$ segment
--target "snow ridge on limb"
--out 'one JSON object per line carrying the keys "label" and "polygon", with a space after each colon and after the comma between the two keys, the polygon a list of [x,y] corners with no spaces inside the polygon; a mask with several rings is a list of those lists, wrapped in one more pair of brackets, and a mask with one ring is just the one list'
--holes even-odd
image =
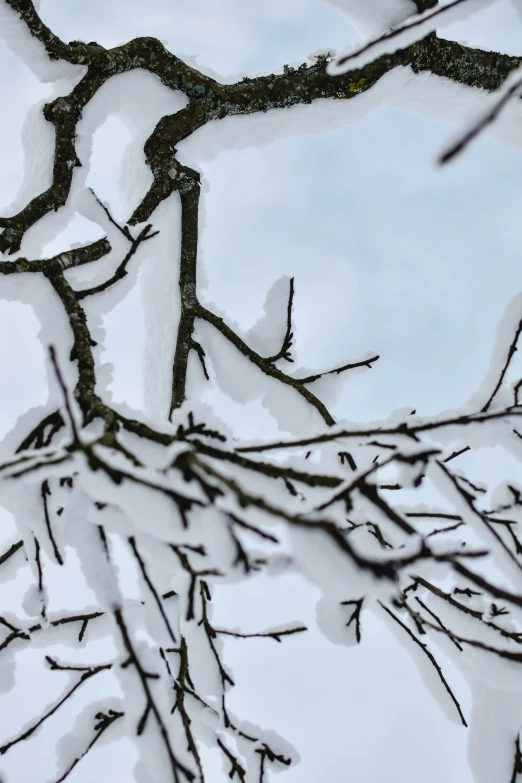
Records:
{"label": "snow ridge on limb", "polygon": [[451,0],[445,5],[426,5],[424,10],[414,17],[409,16],[401,25],[393,27],[378,37],[340,53],[333,59],[329,66],[329,71],[332,75],[343,73],[350,70],[362,68],[377,58],[387,54],[392,54],[399,49],[408,47],[430,34],[435,32],[441,24],[449,24],[455,21],[466,18],[490,5],[495,0]]}
{"label": "snow ridge on limb", "polygon": [[[180,187],[169,175],[175,161],[174,146],[208,121],[238,114],[248,114],[310,102],[319,98],[350,98],[371,88],[383,75],[399,65],[409,65],[415,70],[428,70],[461,83],[495,90],[518,63],[518,58],[504,57],[459,46],[443,40],[421,41],[406,49],[382,56],[363,67],[350,66],[350,72],[333,78],[328,71],[330,57],[318,57],[314,64],[304,64],[298,68],[285,67],[284,73],[243,80],[231,85],[221,84],[184,63],[154,38],[139,38],[108,51],[100,51],[87,62],[87,73],[69,95],[57,99],[44,107],[44,115],[55,127],[57,137],[52,186],[34,199],[17,215],[0,219],[0,250],[9,253],[17,252],[27,230],[46,214],[63,206],[70,191],[73,167],[80,165],[75,152],[75,128],[84,106],[111,76],[141,67],[158,76],[167,87],[184,92],[191,102],[185,110],[163,118],[145,145],[146,158],[155,180],[130,219],[131,224],[147,221],[156,207]],[[51,46],[41,31],[39,18],[30,0],[2,0],[20,13],[30,33],[47,47]],[[455,59],[454,46],[458,47],[458,60]],[[57,56],[58,49],[54,48],[51,56]]]}
{"label": "snow ridge on limb", "polygon": [[421,13],[437,5],[438,0],[323,0],[348,18],[350,22],[360,33],[365,38],[377,36],[405,21],[409,17],[416,13]]}
{"label": "snow ridge on limb", "polygon": [[377,0],[323,0],[345,16],[363,37],[372,37],[380,34],[392,27],[398,25],[410,16],[418,11],[418,3],[425,2],[423,0]]}
{"label": "snow ridge on limb", "polygon": [[87,44],[77,41],[66,44],[48,28],[42,21],[31,0],[6,0],[7,4],[17,13],[24,22],[32,35],[43,44],[48,55],[51,60],[64,60],[72,64],[82,65],[89,64],[101,51],[105,51],[104,47],[94,42]]}
{"label": "snow ridge on limb", "polygon": [[438,163],[442,165],[448,163],[461,153],[489,126],[496,121],[503,112],[515,98],[520,98],[522,93],[522,68],[520,64],[508,77],[500,88],[490,98],[488,107],[481,110],[466,127],[459,130],[453,141],[449,142],[439,157]]}

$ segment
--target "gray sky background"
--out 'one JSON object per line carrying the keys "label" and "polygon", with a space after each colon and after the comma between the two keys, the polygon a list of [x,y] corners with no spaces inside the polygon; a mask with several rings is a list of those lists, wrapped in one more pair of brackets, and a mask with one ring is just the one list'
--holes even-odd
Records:
{"label": "gray sky background", "polygon": [[[487,371],[499,321],[510,299],[520,290],[519,264],[522,158],[519,151],[483,137],[457,163],[441,171],[433,164],[439,150],[455,128],[439,105],[422,112],[400,108],[401,96],[390,96],[390,101],[350,122],[347,106],[298,108],[287,123],[277,118],[234,118],[202,130],[183,146],[183,156],[203,171],[205,223],[201,238],[205,297],[246,331],[262,316],[265,293],[282,274],[295,277],[296,356],[300,365],[320,369],[375,351],[383,356],[372,371],[348,378],[334,412],[337,418],[371,420],[407,405],[424,414],[459,406],[475,392]],[[408,655],[377,619],[368,615],[364,642],[357,650],[334,646],[315,633],[307,644],[291,640],[283,645],[230,642],[226,653],[240,684],[231,700],[238,714],[279,732],[299,748],[303,763],[284,775],[289,783],[316,781],[375,783],[384,776],[393,783],[469,783],[465,731],[447,720],[425,689]],[[346,19],[320,0],[267,0],[261,4],[211,0],[90,1],[42,0],[40,11],[45,22],[64,39],[96,40],[109,47],[141,35],[156,35],[177,55],[197,56],[199,65],[226,78],[280,69],[284,62],[301,61],[313,50],[342,47],[358,38]],[[7,432],[18,415],[47,399],[39,325],[29,306],[12,301],[16,291],[2,282],[8,301],[0,301],[0,432]],[[143,358],[134,347],[147,345],[147,329],[154,335],[163,312],[146,302],[146,278],[141,273],[135,286],[104,320],[107,335],[105,359],[113,364],[113,398],[138,408],[142,405]],[[50,92],[0,40],[2,177],[0,185],[0,210],[7,211],[21,184],[24,162],[21,133],[27,110]],[[224,616],[253,631],[252,616],[260,627],[298,618],[313,624],[316,590],[297,577],[251,580],[237,592],[231,586],[220,591]],[[125,175],[132,121],[118,109],[95,134],[88,182],[121,218],[132,182]],[[501,0],[484,13],[443,33],[474,45],[520,54],[520,18],[507,0]],[[210,389],[205,398],[245,436],[269,437],[278,427],[257,399],[243,406]],[[116,746],[104,748],[81,763],[70,781],[100,780],[130,779],[132,754],[123,758]],[[80,217],[45,247],[45,256],[100,233]],[[12,763],[19,780],[36,781],[35,756],[19,751]],[[447,663],[465,710],[470,706],[467,686]],[[44,752],[52,770],[52,745]],[[23,676],[34,671],[26,660]]]}

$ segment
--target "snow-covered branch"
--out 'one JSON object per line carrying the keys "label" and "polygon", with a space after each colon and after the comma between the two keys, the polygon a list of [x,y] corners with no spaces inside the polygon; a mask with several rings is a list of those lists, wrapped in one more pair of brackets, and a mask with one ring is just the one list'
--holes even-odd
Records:
{"label": "snow-covered branch", "polygon": [[[84,67],[72,92],[47,103],[43,115],[56,131],[52,184],[13,216],[0,218],[0,252],[18,255],[26,233],[52,212],[62,208],[73,193],[77,131],[83,110],[112,77],[141,67],[158,77],[167,88],[184,93],[188,103],[175,114],[162,117],[143,146],[153,181],[126,222],[120,225],[110,208],[95,197],[109,235],[85,246],[68,249],[48,259],[13,258],[0,261],[0,274],[22,281],[26,272],[50,294],[63,322],[63,342],[49,348],[51,399],[39,422],[21,420],[15,428],[16,446],[0,466],[1,495],[18,520],[19,532],[0,556],[0,576],[14,567],[32,581],[18,618],[6,612],[0,618],[0,656],[61,641],[86,653],[80,664],[46,656],[49,669],[71,679],[68,687],[0,746],[1,755],[36,735],[95,678],[117,676],[123,700],[103,699],[79,718],[80,740],[58,773],[64,781],[105,732],[124,735],[136,745],[146,778],[157,783],[205,782],[204,742],[219,754],[230,779],[266,781],[270,769],[288,767],[298,756],[284,741],[232,714],[228,692],[237,684],[227,661],[225,640],[248,646],[244,639],[303,645],[308,625],[292,620],[264,630],[223,627],[213,617],[218,585],[243,581],[261,572],[298,571],[319,588],[318,624],[330,640],[362,645],[366,611],[374,611],[394,628],[422,669],[427,666],[452,716],[466,726],[468,721],[430,643],[447,643],[457,664],[466,667],[470,655],[484,655],[502,667],[522,661],[522,488],[509,481],[492,500],[475,475],[460,466],[484,442],[515,450],[520,441],[518,392],[521,381],[511,390],[513,405],[505,406],[506,381],[522,328],[519,321],[497,360],[487,402],[441,416],[411,415],[364,426],[336,425],[324,401],[308,387],[325,376],[374,367],[378,354],[342,358],[332,369],[291,373],[292,351],[299,337],[293,325],[294,278],[290,279],[282,327],[269,351],[263,352],[198,295],[201,173],[179,161],[176,145],[209,122],[239,115],[260,114],[322,99],[350,99],[369,90],[392,69],[407,66],[490,92],[501,87],[520,59],[477,50],[437,38],[432,31],[459,7],[477,10],[481,0],[456,0],[442,7],[430,0],[414,0],[420,14],[332,66],[330,55],[272,74],[224,85],[183,62],[155,38],[138,38],[108,50],[95,43],[64,43],[44,24],[31,0],[2,0],[50,57]],[[152,213],[171,196],[180,203],[179,320],[170,336],[171,403],[162,426],[121,413],[100,384],[99,353],[87,307],[109,288],[117,295],[131,267],[140,265],[142,244],[157,236]],[[218,333],[257,374],[306,403],[322,429],[300,439],[240,444],[191,397],[191,353],[200,361],[207,384],[212,382],[205,334]],[[59,579],[74,579],[80,570],[97,601],[73,611],[55,612],[51,594]],[[69,270],[118,254],[116,270],[95,286],[78,289]],[[88,663],[89,642],[100,635],[112,641],[110,660]],[[133,571],[140,597],[131,601],[125,595],[125,573]],[[447,504],[443,509],[424,503],[425,489],[437,490]],[[498,99],[505,103],[521,86],[515,81]],[[521,771],[518,732],[512,778]],[[500,568],[502,579],[490,575],[490,554]],[[470,137],[495,117],[501,102]],[[279,452],[270,459],[258,459],[257,452]]]}

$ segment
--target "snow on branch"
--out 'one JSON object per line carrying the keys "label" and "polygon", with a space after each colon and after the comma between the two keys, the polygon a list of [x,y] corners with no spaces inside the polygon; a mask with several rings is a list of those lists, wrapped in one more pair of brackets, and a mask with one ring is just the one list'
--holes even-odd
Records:
{"label": "snow on branch", "polygon": [[365,43],[337,56],[329,65],[329,71],[333,74],[339,74],[348,71],[362,68],[377,58],[393,53],[400,49],[410,46],[436,30],[442,24],[448,24],[467,17],[485,8],[495,0],[451,0],[443,5],[437,4],[434,9],[430,6],[417,15],[410,17],[402,24],[389,30],[379,37]]}
{"label": "snow on branch", "polygon": [[[62,313],[64,341],[49,347],[50,403],[39,422],[16,424],[17,447],[0,466],[1,498],[16,517],[18,531],[0,553],[0,580],[16,571],[32,581],[17,617],[5,611],[0,617],[0,655],[7,657],[56,644],[83,651],[81,660],[45,655],[46,671],[69,677],[68,687],[0,743],[0,754],[33,740],[43,726],[51,726],[96,679],[97,695],[67,736],[55,783],[65,780],[104,736],[132,740],[139,754],[140,775],[157,783],[202,783],[209,779],[201,746],[213,747],[230,779],[267,781],[269,774],[295,763],[299,756],[283,739],[234,715],[229,706],[230,689],[238,686],[227,661],[227,644],[284,643],[300,654],[309,627],[291,619],[277,626],[224,627],[213,618],[221,586],[287,570],[298,571],[319,588],[318,627],[334,643],[363,644],[367,610],[389,620],[447,715],[467,726],[458,691],[451,686],[435,652],[438,642],[464,672],[472,665],[478,691],[494,675],[501,690],[522,658],[522,488],[508,481],[492,499],[463,458],[487,443],[509,448],[520,439],[519,383],[510,391],[514,404],[505,406],[506,380],[520,335],[520,321],[510,320],[508,337],[495,360],[486,402],[449,414],[425,418],[416,413],[368,425],[338,425],[322,400],[307,387],[322,377],[374,366],[380,356],[373,353],[301,376],[290,372],[297,335],[292,320],[296,286],[292,277],[282,310],[284,321],[270,351],[255,350],[252,339],[200,301],[198,282],[201,174],[178,160],[176,145],[208,122],[241,114],[257,114],[323,99],[353,99],[399,65],[427,71],[473,87],[496,90],[519,64],[519,59],[468,48],[427,34],[461,8],[469,13],[482,7],[481,0],[458,0],[441,7],[428,0],[415,0],[420,14],[332,66],[324,55],[313,63],[225,85],[193,69],[153,38],[138,38],[108,51],[95,43],[63,42],[43,24],[31,0],[2,0],[51,58],[85,66],[73,91],[46,104],[43,114],[57,132],[52,184],[15,215],[0,218],[0,252],[19,254],[26,232],[51,212],[62,208],[74,192],[73,169],[80,165],[74,146],[82,111],[112,76],[142,67],[187,96],[188,104],[176,114],[162,117],[143,147],[153,182],[126,223],[116,222],[110,207],[93,195],[109,236],[45,259],[0,259],[0,275],[33,274]],[[117,296],[130,267],[142,263],[142,245],[158,235],[151,215],[170,197],[180,203],[179,321],[171,337],[171,404],[162,426],[127,416],[112,406],[99,382],[99,353],[87,307],[109,288]],[[205,336],[194,337],[198,322],[220,335],[266,381],[306,402],[320,421],[321,433],[293,440],[253,444],[241,443],[192,395],[190,355],[199,361],[207,383],[213,383]],[[68,270],[115,255],[125,248],[114,272],[98,285],[77,290]],[[69,611],[55,611],[56,601],[80,575],[92,590],[96,601]],[[515,779],[521,770],[518,714],[505,741]],[[107,661],[89,661],[93,639],[111,639]],[[118,678],[122,700],[98,696],[110,676]],[[139,598],[127,597],[124,574],[135,573]],[[427,505],[424,493],[436,489],[447,506]],[[519,93],[507,83],[499,102]],[[490,575],[493,557],[504,579]],[[277,453],[261,460],[259,451]],[[320,453],[320,465],[309,456]]]}
{"label": "snow on branch", "polygon": [[522,68],[519,66],[510,74],[501,87],[490,98],[490,106],[486,109],[482,109],[478,116],[465,128],[459,132],[455,140],[448,144],[446,148],[439,157],[439,164],[445,164],[452,160],[466,149],[486,128],[496,121],[501,114],[514,98],[520,98],[522,91]]}

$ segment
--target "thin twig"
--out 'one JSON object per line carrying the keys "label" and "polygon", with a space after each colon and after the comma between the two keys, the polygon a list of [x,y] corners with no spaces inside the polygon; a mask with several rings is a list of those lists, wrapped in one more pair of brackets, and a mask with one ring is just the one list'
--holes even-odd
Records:
{"label": "thin twig", "polygon": [[467,723],[462,712],[460,705],[447,682],[440,666],[431,652],[425,644],[418,639],[408,626],[403,623],[391,610],[380,601],[378,601],[379,604],[390,617],[405,631],[415,644],[421,648],[432,664],[436,671],[444,687],[448,693],[456,708],[463,726],[467,727]]}

